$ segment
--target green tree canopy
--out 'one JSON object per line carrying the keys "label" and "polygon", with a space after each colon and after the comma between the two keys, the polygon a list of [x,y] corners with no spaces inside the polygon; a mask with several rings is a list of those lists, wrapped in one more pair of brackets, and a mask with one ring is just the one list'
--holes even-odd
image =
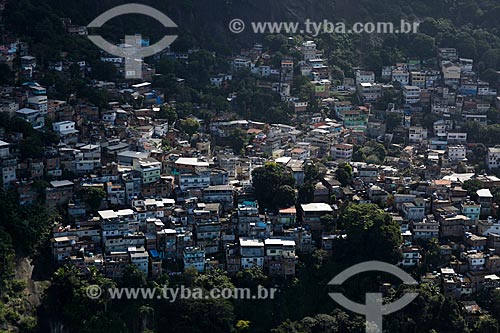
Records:
{"label": "green tree canopy", "polygon": [[255,196],[259,203],[259,206],[263,209],[267,208],[270,209],[275,210],[295,201],[295,198],[292,198],[292,193],[295,183],[295,179],[293,176],[283,165],[272,162],[268,162],[262,167],[257,168],[252,171],[252,180],[255,191]]}
{"label": "green tree canopy", "polygon": [[380,209],[377,205],[371,204],[349,204],[342,213],[340,219],[340,224],[345,230],[348,238],[347,245],[354,261],[370,260],[378,260],[390,263],[397,263],[400,258],[400,246],[402,242],[400,227],[392,218],[389,214]]}
{"label": "green tree canopy", "polygon": [[184,119],[179,122],[179,129],[180,129],[184,132],[190,136],[194,135],[199,129],[200,125],[198,121],[192,118],[186,118],[188,119]]}
{"label": "green tree canopy", "polygon": [[338,165],[336,172],[336,177],[339,182],[344,186],[345,186],[350,183],[352,176],[352,167],[347,163],[342,163]]}

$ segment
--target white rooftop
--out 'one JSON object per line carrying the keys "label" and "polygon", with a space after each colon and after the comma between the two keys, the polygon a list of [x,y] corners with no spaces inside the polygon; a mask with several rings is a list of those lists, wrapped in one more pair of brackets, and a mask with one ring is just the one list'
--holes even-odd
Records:
{"label": "white rooftop", "polygon": [[294,240],[289,240],[279,239],[269,238],[264,241],[265,246],[274,245],[290,246],[294,246],[296,245]]}
{"label": "white rooftop", "polygon": [[314,212],[318,211],[325,212],[332,212],[333,210],[330,205],[329,205],[325,203],[311,203],[307,204],[301,204],[301,207],[304,212]]}
{"label": "white rooftop", "polygon": [[62,180],[58,181],[51,181],[50,184],[51,186],[55,188],[55,187],[72,186],[74,185],[74,183],[68,180]]}
{"label": "white rooftop", "polygon": [[16,111],[16,113],[26,115],[32,114],[39,113],[39,111],[34,109],[27,108],[23,108],[21,109]]}
{"label": "white rooftop", "polygon": [[206,161],[199,160],[198,158],[192,158],[184,157],[180,157],[174,162],[177,164],[193,166],[204,167],[208,167],[209,165],[210,164]]}
{"label": "white rooftop", "polygon": [[116,214],[119,216],[133,215],[134,213],[135,212],[131,209],[121,209],[123,210],[118,210]]}
{"label": "white rooftop", "polygon": [[118,214],[112,210],[107,210],[103,211],[99,211],[98,213],[102,219],[111,219],[118,218]]}
{"label": "white rooftop", "polygon": [[139,158],[147,158],[149,157],[149,153],[147,152],[129,151],[126,151],[118,153],[118,157],[122,157]]}
{"label": "white rooftop", "polygon": [[241,248],[242,247],[264,247],[264,243],[260,239],[256,239],[241,237],[239,240]]}
{"label": "white rooftop", "polygon": [[489,198],[493,198],[493,196],[490,191],[489,189],[481,189],[476,192],[479,197]]}

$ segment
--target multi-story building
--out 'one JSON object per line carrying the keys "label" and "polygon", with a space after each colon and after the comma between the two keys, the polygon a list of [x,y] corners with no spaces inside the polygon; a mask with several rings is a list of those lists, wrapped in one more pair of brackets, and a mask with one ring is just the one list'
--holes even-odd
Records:
{"label": "multi-story building", "polygon": [[175,258],[177,254],[177,246],[176,242],[177,238],[177,231],[173,229],[161,229],[156,231],[156,249],[161,259]]}
{"label": "multi-story building", "polygon": [[415,200],[415,202],[409,202],[403,203],[402,207],[402,211],[403,215],[407,220],[412,221],[421,221],[424,219],[425,215],[425,205],[423,200]]}
{"label": "multi-story building", "polygon": [[241,262],[241,269],[249,269],[255,267],[263,268],[264,266],[265,246],[263,241],[259,239],[250,238],[246,237],[240,237],[239,239]]}
{"label": "multi-story building", "polygon": [[298,258],[295,253],[295,240],[275,239],[268,238],[264,241],[265,249],[264,267],[268,270],[270,276],[293,277],[295,274],[295,266]]}
{"label": "multi-story building", "polygon": [[461,207],[461,213],[471,220],[475,221],[479,220],[481,209],[481,205],[476,203],[472,201],[468,201],[466,202],[462,202]]}
{"label": "multi-story building", "polygon": [[410,246],[408,247],[403,247],[402,251],[403,255],[403,259],[401,263],[403,267],[411,267],[418,266],[422,257],[420,253],[420,248],[416,246]]}
{"label": "multi-story building", "polygon": [[458,66],[452,63],[447,61],[443,61],[441,69],[442,69],[443,76],[444,82],[445,84],[454,88],[457,88],[460,80],[461,74],[461,68]]}
{"label": "multi-story building", "polygon": [[440,225],[440,237],[463,237],[465,231],[470,225],[470,220],[467,216],[458,214],[447,214],[441,215],[438,218]]}
{"label": "multi-story building", "polygon": [[15,114],[18,109],[19,111],[19,104],[14,101],[15,100],[1,100],[0,103],[0,113],[4,113],[8,115],[9,117],[13,117]]}
{"label": "multi-story building", "polygon": [[448,124],[442,119],[435,122],[434,121],[433,127],[434,135],[436,135],[439,139],[446,140],[447,136]]}
{"label": "multi-story building", "polygon": [[71,255],[75,253],[75,245],[78,238],[75,236],[59,236],[61,237],[56,237],[51,240],[52,253],[53,259],[57,262],[61,262],[68,259]]}
{"label": "multi-story building", "polygon": [[422,141],[427,139],[427,129],[424,128],[419,126],[411,126],[409,129],[409,142],[414,143],[419,143]]}
{"label": "multi-story building", "polygon": [[439,239],[439,222],[431,218],[425,218],[420,222],[414,222],[411,224],[413,239],[429,239],[434,238]]}
{"label": "multi-story building", "polygon": [[371,71],[365,71],[357,70],[355,74],[356,78],[356,84],[363,83],[371,83],[371,84],[375,83],[375,73]]}
{"label": "multi-story building", "polygon": [[309,227],[311,231],[316,232],[320,232],[323,228],[321,221],[321,218],[326,215],[333,215],[333,210],[331,206],[325,203],[311,203],[309,204],[301,204],[300,206],[303,224],[304,225]]}
{"label": "multi-story building", "polygon": [[410,75],[407,70],[396,69],[392,71],[392,80],[393,82],[397,82],[401,84],[401,86],[405,86],[409,84],[410,79]]}
{"label": "multi-story building", "polygon": [[488,149],[486,161],[487,165],[489,169],[495,169],[499,168],[500,164],[500,147],[490,147]]}
{"label": "multi-story building", "polygon": [[[208,219],[204,218],[197,221],[195,225],[195,234],[197,245],[201,246],[205,249],[205,253],[210,255],[218,253],[220,249],[221,228],[221,224],[217,218]],[[196,216],[196,210],[195,213]]]}
{"label": "multi-story building", "polygon": [[45,119],[39,110],[32,109],[28,108],[24,108],[16,111],[16,116],[17,116],[23,119],[31,124],[34,129],[40,129],[44,127],[45,125]]}
{"label": "multi-story building", "polygon": [[210,179],[211,173],[210,169],[206,168],[196,168],[194,172],[188,173],[182,173],[177,176],[179,188],[184,191],[189,190],[200,190],[206,188],[210,186]]}
{"label": "multi-story building", "polygon": [[148,252],[143,249],[145,248],[131,248],[133,249],[129,249],[130,260],[131,264],[135,266],[147,276],[148,276],[149,272],[149,257]]}
{"label": "multi-story building", "polygon": [[16,171],[17,169],[17,162],[16,158],[10,157],[10,144],[4,141],[0,141],[0,174],[2,178],[2,184],[4,188],[10,187],[17,179]]}
{"label": "multi-story building", "polygon": [[378,179],[378,168],[374,166],[370,165],[365,165],[357,168],[357,171],[356,176],[360,178],[364,183],[376,183]]}
{"label": "multi-story building", "polygon": [[75,169],[77,173],[90,173],[101,167],[101,146],[99,145],[90,144],[79,148],[79,152],[76,153],[75,158]]}
{"label": "multi-story building", "polygon": [[294,63],[292,58],[283,58],[281,62],[281,76],[280,81],[286,83],[291,84],[293,83],[294,67]]}
{"label": "multi-story building", "polygon": [[260,218],[259,213],[257,202],[248,201],[238,205],[237,219],[238,227],[238,231],[239,235],[245,236],[249,235],[250,227],[251,224],[255,224],[260,222]]}
{"label": "multi-story building", "polygon": [[403,93],[404,103],[407,104],[416,104],[420,102],[420,96],[421,90],[422,89],[417,86],[408,86],[408,85],[403,87]]}
{"label": "multi-story building", "polygon": [[357,108],[359,109],[346,111],[340,113],[340,117],[343,122],[344,126],[349,129],[356,130],[365,131],[367,127],[369,115],[369,112],[367,108]]}
{"label": "multi-story building", "polygon": [[313,41],[305,41],[304,43],[303,41],[301,48],[301,52],[305,61],[306,61],[317,58],[317,46],[315,42]]}
{"label": "multi-story building", "polygon": [[453,161],[465,161],[466,159],[466,150],[465,146],[461,145],[456,145],[458,146],[448,146],[447,148],[448,158]]}
{"label": "multi-story building", "polygon": [[41,116],[42,115],[47,115],[48,111],[48,101],[47,96],[35,96],[27,98],[26,107],[40,111]]}
{"label": "multi-story building", "polygon": [[79,131],[75,129],[75,122],[71,121],[60,121],[62,122],[57,122],[53,123],[53,130],[57,133],[58,133],[61,138],[63,142],[67,143],[71,142],[76,143],[78,139],[77,135]]}
{"label": "multi-story building", "polygon": [[336,144],[332,146],[331,151],[331,157],[337,160],[342,160],[349,161],[352,159],[353,151],[353,145],[347,144]]}
{"label": "multi-story building", "polygon": [[363,101],[368,102],[375,102],[379,100],[382,96],[382,85],[374,83],[358,83],[357,86],[357,92],[359,96]]}
{"label": "multi-story building", "polygon": [[447,139],[448,143],[453,144],[467,144],[467,133],[463,132],[448,132],[447,137]]}
{"label": "multi-story building", "polygon": [[413,71],[410,73],[411,85],[413,86],[420,87],[418,88],[425,89],[426,87],[426,72],[424,71]]}
{"label": "multi-story building", "polygon": [[105,273],[106,277],[114,279],[122,277],[125,270],[130,264],[130,254],[126,251],[121,251],[119,252],[112,252],[105,255]]}
{"label": "multi-story building", "polygon": [[493,196],[490,190],[488,189],[481,189],[476,192],[478,198],[477,200],[481,207],[481,215],[484,216],[489,216],[491,213],[492,208]]}
{"label": "multi-story building", "polygon": [[185,247],[183,251],[183,256],[184,270],[189,268],[193,268],[200,272],[205,272],[205,250],[202,248],[197,246],[195,247],[191,246],[189,247]]}
{"label": "multi-story building", "polygon": [[221,203],[224,207],[226,209],[232,208],[234,204],[234,187],[231,185],[218,185],[214,186],[209,186],[203,189],[203,197],[204,201],[209,202],[216,202]]}
{"label": "multi-story building", "polygon": [[74,183],[70,181],[66,180],[59,181],[51,181],[50,186],[46,190],[46,202],[48,206],[52,207],[65,204],[71,199],[73,195],[73,191]]}
{"label": "multi-story building", "polygon": [[161,175],[161,162],[160,162],[153,158],[141,158],[133,160],[133,169],[140,172],[142,181],[142,183],[147,184],[153,183],[159,180]]}

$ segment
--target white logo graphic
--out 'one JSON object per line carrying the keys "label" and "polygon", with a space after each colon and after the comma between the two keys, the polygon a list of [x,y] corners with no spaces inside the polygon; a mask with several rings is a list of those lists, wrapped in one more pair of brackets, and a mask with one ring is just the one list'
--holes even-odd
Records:
{"label": "white logo graphic", "polygon": [[[398,311],[403,308],[413,301],[418,295],[418,293],[406,293],[401,299],[389,304],[383,304],[383,297],[381,293],[366,293],[366,304],[362,304],[356,303],[348,299],[343,295],[339,293],[329,293],[329,296],[346,309],[366,316],[366,332],[382,332],[382,316]],[[389,273],[399,278],[407,285],[416,285],[417,283],[408,273],[393,265],[384,262],[376,261],[371,261],[355,265],[345,270],[339,274],[328,283],[331,285],[340,285],[352,276],[363,272],[372,271],[380,271]]]}
{"label": "white logo graphic", "polygon": [[[141,42],[142,38],[140,35],[130,36],[125,36],[125,47],[119,47],[107,41],[99,35],[89,35],[88,37],[96,46],[113,55],[125,58],[125,78],[136,79],[142,77],[142,62],[143,58],[156,54],[169,46],[179,36],[173,35],[165,36],[155,44],[147,47],[142,47]],[[141,14],[149,16],[157,20],[166,28],[177,28],[177,25],[167,16],[158,10],[148,6],[140,4],[127,4],[112,8],[93,20],[87,27],[90,28],[99,28],[112,18],[126,14]]]}

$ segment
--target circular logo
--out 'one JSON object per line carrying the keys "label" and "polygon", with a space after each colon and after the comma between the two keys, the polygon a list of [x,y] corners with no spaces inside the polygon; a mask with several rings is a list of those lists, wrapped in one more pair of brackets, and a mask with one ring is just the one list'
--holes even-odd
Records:
{"label": "circular logo", "polygon": [[239,19],[234,19],[230,21],[229,26],[229,30],[233,33],[239,34],[245,30],[245,24],[243,20]]}
{"label": "circular logo", "polygon": [[102,289],[97,285],[91,285],[86,288],[86,294],[88,298],[95,300],[99,298],[102,294]]}

